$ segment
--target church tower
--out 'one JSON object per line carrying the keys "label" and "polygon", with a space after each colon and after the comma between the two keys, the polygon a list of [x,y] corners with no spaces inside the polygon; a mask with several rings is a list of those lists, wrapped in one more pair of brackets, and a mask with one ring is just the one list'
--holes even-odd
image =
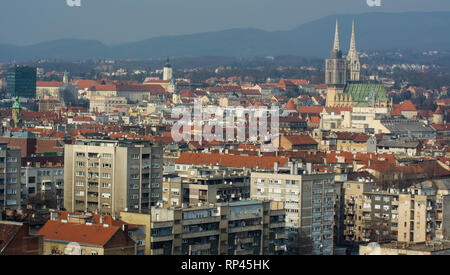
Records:
{"label": "church tower", "polygon": [[346,83],[346,60],[343,58],[339,43],[339,33],[338,22],[336,19],[336,26],[334,44],[333,48],[330,55],[330,59],[326,59],[325,80],[328,87],[327,92],[327,97],[326,106],[335,106],[335,98],[338,98],[340,94],[342,94],[344,87]]}
{"label": "church tower", "polygon": [[167,58],[167,60],[163,69],[163,80],[171,80],[173,77],[173,70],[169,60],[169,58]]}
{"label": "church tower", "polygon": [[353,20],[352,27],[352,32],[349,52],[347,56],[348,72],[348,80],[357,82],[360,81],[360,64],[359,59],[356,48],[355,31],[355,25]]}
{"label": "church tower", "polygon": [[11,127],[17,128],[21,128],[23,125],[22,107],[21,106],[19,102],[19,98],[17,97],[16,96],[16,100],[12,107],[12,116]]}

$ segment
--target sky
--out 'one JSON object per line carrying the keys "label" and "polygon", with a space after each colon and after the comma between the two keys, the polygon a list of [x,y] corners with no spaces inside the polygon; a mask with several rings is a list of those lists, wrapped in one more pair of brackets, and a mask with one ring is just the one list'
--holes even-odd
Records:
{"label": "sky", "polygon": [[334,14],[353,14],[375,12],[450,11],[450,0],[381,0],[381,6],[370,7],[366,2],[375,0],[81,0],[81,7],[69,7],[66,0],[1,0],[0,5],[0,44],[28,45],[46,41],[67,38],[87,39],[98,40],[108,45],[112,45],[143,40],[151,37],[208,32],[234,28],[256,28],[266,30],[285,30],[292,29],[304,23]]}

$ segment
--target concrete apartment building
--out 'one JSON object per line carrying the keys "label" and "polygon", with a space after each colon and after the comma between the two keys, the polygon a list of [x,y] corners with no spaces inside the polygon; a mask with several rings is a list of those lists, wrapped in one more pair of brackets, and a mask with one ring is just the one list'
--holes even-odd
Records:
{"label": "concrete apartment building", "polygon": [[250,174],[247,170],[239,169],[231,169],[204,167],[190,167],[184,172],[164,176],[163,197],[164,205],[177,206],[181,206],[183,203],[187,205],[193,205],[224,202],[237,201],[250,198]]}
{"label": "concrete apartment building", "polygon": [[21,208],[21,184],[20,180],[21,160],[21,150],[18,148],[8,148],[8,143],[0,142],[0,207],[1,211],[19,209]]}
{"label": "concrete apartment building", "polygon": [[353,243],[397,241],[402,244],[430,243],[436,241],[449,240],[450,218],[445,215],[450,209],[450,183],[446,180],[434,180],[420,183],[413,186],[406,190],[390,192],[375,190],[372,182],[345,182],[343,186],[345,199],[344,208],[344,236],[346,242]]}
{"label": "concrete apartment building", "polygon": [[38,164],[36,163],[33,165],[29,162],[28,165],[21,168],[22,201],[26,202],[28,198],[41,194],[49,193],[56,197],[58,207],[64,207],[63,203],[64,195],[64,167],[59,163],[54,164],[52,163]]}
{"label": "concrete apartment building", "polygon": [[127,223],[144,226],[147,236],[145,241],[146,255],[257,255],[284,254],[286,250],[285,219],[285,211],[283,203],[253,201],[244,201],[214,204],[184,208],[152,208],[151,214],[147,214],[128,212],[121,212],[121,219]]}
{"label": "concrete apartment building", "polygon": [[450,211],[450,182],[447,180],[435,180],[420,183],[408,189],[408,194],[401,194],[399,197],[399,228],[398,241],[406,243],[419,243],[424,242],[428,243],[433,241],[446,240],[450,240],[450,218],[447,213]]}
{"label": "concrete apartment building", "polygon": [[277,202],[285,202],[286,214],[286,233],[295,238],[299,233],[306,237],[311,238],[313,245],[313,254],[333,254],[334,240],[333,234],[334,228],[334,209],[336,198],[334,179],[334,174],[323,173],[321,174],[313,174],[302,169],[298,169],[298,163],[289,163],[287,168],[281,168],[275,165],[273,173],[265,173],[255,172],[251,174],[251,198],[261,200],[269,200]]}
{"label": "concrete apartment building", "polygon": [[118,140],[108,140],[78,140],[75,145],[65,145],[64,188],[64,207],[69,211],[73,212],[77,211],[94,212],[116,216],[126,209],[138,211],[149,211],[151,207],[161,200],[162,176],[162,148],[146,141]]}

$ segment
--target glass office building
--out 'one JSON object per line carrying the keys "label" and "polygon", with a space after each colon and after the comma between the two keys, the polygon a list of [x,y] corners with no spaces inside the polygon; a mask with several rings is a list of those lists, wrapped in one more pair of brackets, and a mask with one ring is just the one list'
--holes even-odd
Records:
{"label": "glass office building", "polygon": [[13,97],[20,96],[18,97],[35,98],[36,96],[36,68],[27,66],[14,65],[9,68],[7,76],[7,92],[9,96]]}

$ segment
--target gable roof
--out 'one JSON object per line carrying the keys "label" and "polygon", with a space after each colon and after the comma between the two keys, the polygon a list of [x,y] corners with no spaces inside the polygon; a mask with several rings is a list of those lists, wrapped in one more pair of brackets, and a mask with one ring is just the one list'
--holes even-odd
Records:
{"label": "gable roof", "polygon": [[84,244],[89,244],[93,245],[104,246],[120,229],[120,227],[111,225],[105,228],[102,224],[94,224],[90,225],[77,223],[65,223],[58,221],[49,220],[39,231],[37,234],[39,235],[43,235],[45,239],[50,240],[55,240],[67,242],[76,242]]}

